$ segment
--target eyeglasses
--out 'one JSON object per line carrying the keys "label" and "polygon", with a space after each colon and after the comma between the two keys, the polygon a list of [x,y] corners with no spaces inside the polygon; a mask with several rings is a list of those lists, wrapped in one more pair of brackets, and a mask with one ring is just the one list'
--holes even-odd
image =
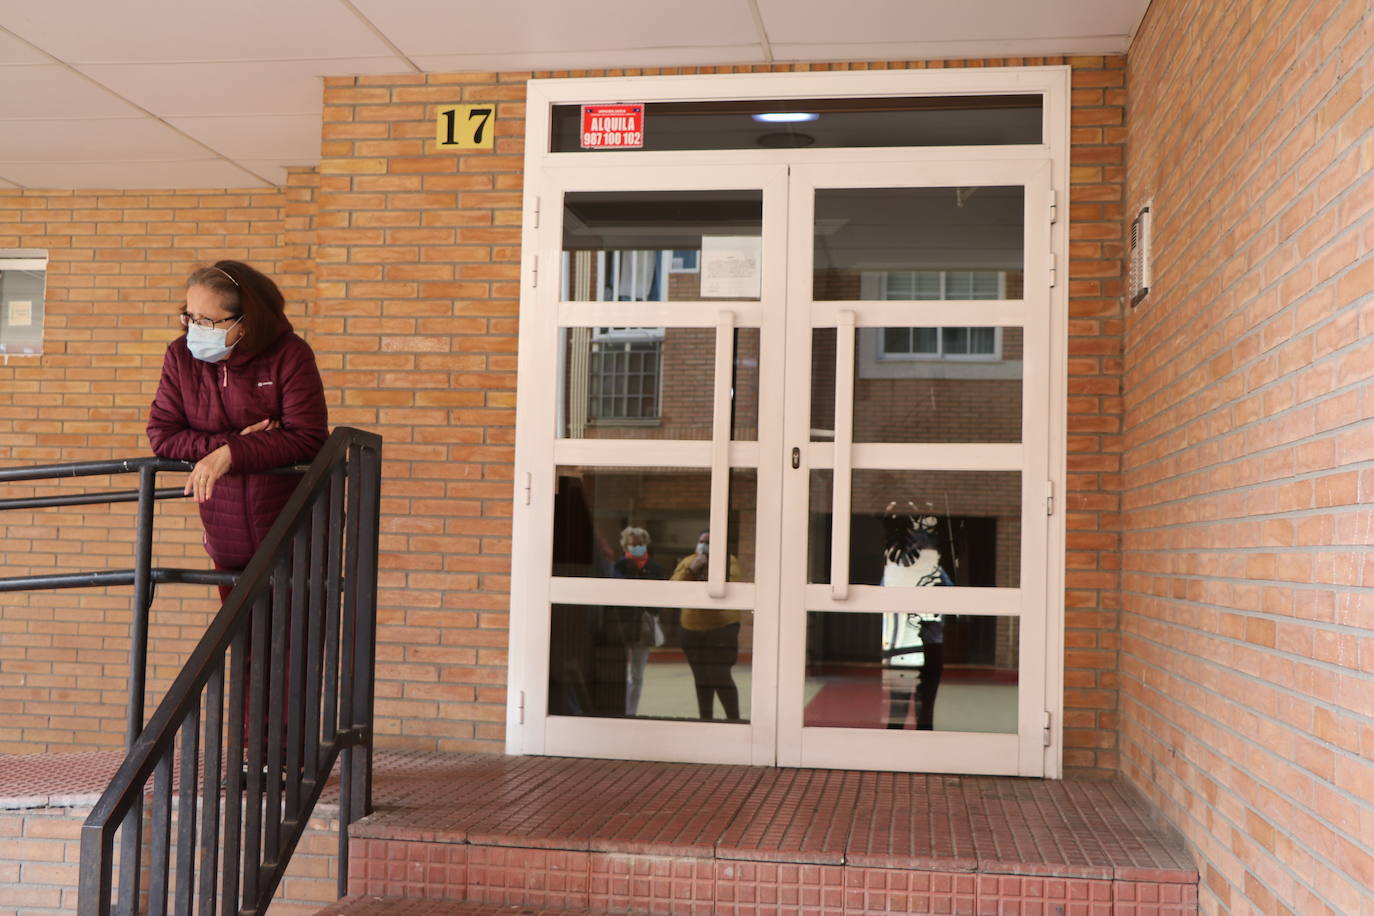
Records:
{"label": "eyeglasses", "polygon": [[222,323],[238,321],[241,317],[240,315],[234,315],[221,319],[199,318],[194,318],[184,311],[179,313],[180,324],[184,327],[188,327],[193,324],[203,329],[213,329]]}

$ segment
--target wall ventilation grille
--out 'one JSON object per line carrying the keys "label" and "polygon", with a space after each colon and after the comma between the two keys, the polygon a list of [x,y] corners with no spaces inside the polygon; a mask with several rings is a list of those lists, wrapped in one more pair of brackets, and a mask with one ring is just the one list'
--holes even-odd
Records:
{"label": "wall ventilation grille", "polygon": [[1151,230],[1152,222],[1151,205],[1145,205],[1138,213],[1131,225],[1129,268],[1129,291],[1131,307],[1135,307],[1149,294],[1152,283],[1151,242]]}

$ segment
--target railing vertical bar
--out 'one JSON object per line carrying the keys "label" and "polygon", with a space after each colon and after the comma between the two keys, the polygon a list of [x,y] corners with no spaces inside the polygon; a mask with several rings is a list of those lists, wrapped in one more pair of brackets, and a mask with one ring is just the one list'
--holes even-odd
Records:
{"label": "railing vertical bar", "polygon": [[355,730],[361,729],[364,741],[353,749],[360,761],[353,774],[358,805],[357,818],[372,812],[373,682],[375,670],[375,649],[378,529],[378,515],[380,496],[380,449],[361,447],[357,450],[359,470],[358,478],[360,511],[356,517],[357,543],[356,562],[351,566],[357,604],[356,658],[354,714]]}
{"label": "railing vertical bar", "polygon": [[304,725],[304,771],[306,779],[315,782],[324,778],[318,771],[319,767],[322,657],[323,643],[324,570],[326,559],[325,539],[328,521],[326,495],[321,495],[312,508],[308,586],[307,649]]}
{"label": "railing vertical bar", "polygon": [[150,876],[148,892],[148,911],[151,916],[166,916],[170,870],[170,839],[171,827],[173,750],[170,745],[158,759],[153,775],[153,791],[150,832]]}
{"label": "railing vertical bar", "polygon": [[[347,513],[344,529],[344,578],[339,700],[340,704],[339,719],[344,729],[351,733],[357,723],[354,714],[354,677],[356,673],[357,582],[354,574],[359,551],[359,535],[358,520],[360,512],[361,488],[359,484],[359,466],[356,449],[350,446],[345,470]],[[341,792],[350,790],[350,786],[345,782],[341,787]]]}
{"label": "railing vertical bar", "polygon": [[197,791],[200,768],[200,712],[198,703],[185,720],[181,729],[181,747],[177,819],[175,900],[174,911],[179,914],[190,914],[193,898],[196,851]]}
{"label": "railing vertical bar", "polygon": [[133,801],[122,821],[119,830],[120,854],[120,872],[116,908],[121,914],[134,912],[139,897],[142,863],[142,827],[143,801],[141,795]]}
{"label": "railing vertical bar", "polygon": [[359,531],[358,522],[361,510],[360,470],[357,449],[350,445],[345,467],[347,514],[344,529],[344,565],[345,573],[341,627],[339,718],[348,735],[341,754],[339,842],[339,883],[346,887],[349,861],[348,828],[361,814],[361,799],[357,791],[356,765],[360,759],[353,753],[356,719],[354,713],[357,637],[358,592],[355,573],[359,554]]}
{"label": "railing vertical bar", "polygon": [[330,745],[335,744],[340,723],[338,708],[341,621],[340,616],[340,601],[342,585],[342,528],[347,522],[343,510],[344,479],[341,468],[337,465],[331,470],[329,504],[330,529],[325,592],[325,634],[323,708],[322,716],[323,740]]}
{"label": "railing vertical bar", "polygon": [[156,469],[144,466],[139,472],[139,493],[136,522],[130,658],[126,735],[126,750],[132,750],[134,742],[143,729],[149,613],[151,598],[151,570]]}
{"label": "railing vertical bar", "polygon": [[287,708],[285,685],[288,654],[287,639],[289,633],[291,557],[283,551],[274,569],[272,586],[271,659],[265,719],[267,751],[264,763],[266,786],[266,800],[264,816],[263,865],[271,867],[278,862],[281,817],[284,719]]}
{"label": "railing vertical bar", "polygon": [[205,763],[201,795],[202,813],[199,849],[201,871],[198,916],[215,916],[217,907],[216,886],[219,870],[218,865],[221,786],[225,783],[222,764],[224,715],[224,681],[225,665],[222,657],[207,683],[204,722],[204,759]]}
{"label": "railing vertical bar", "polygon": [[226,765],[227,782],[224,801],[224,820],[222,902],[222,912],[227,916],[238,912],[240,875],[244,856],[241,851],[244,778],[246,769],[244,741],[247,727],[245,712],[248,685],[250,636],[246,630],[240,628],[231,642]]}
{"label": "railing vertical bar", "polygon": [[268,638],[271,611],[269,594],[265,593],[258,597],[253,610],[248,697],[246,770],[247,774],[247,788],[245,801],[242,905],[249,908],[256,907],[262,851],[263,784],[265,771],[264,725],[268,683],[267,670],[270,665]]}
{"label": "railing vertical bar", "polygon": [[[83,864],[79,871],[78,916],[110,916],[112,892],[113,835],[102,826],[84,824],[80,833],[80,860]],[[84,863],[94,863],[96,867],[90,867]]]}
{"label": "railing vertical bar", "polygon": [[352,769],[352,759],[346,746],[340,755],[339,810],[337,860],[337,891],[340,898],[347,896],[348,890],[349,856],[349,826],[353,819],[353,807],[348,789],[351,783]]}
{"label": "railing vertical bar", "polygon": [[288,680],[287,699],[285,774],[285,819],[294,821],[300,817],[300,770],[302,759],[302,722],[304,715],[303,695],[305,680],[306,645],[305,626],[309,611],[307,604],[308,552],[310,530],[308,526],[298,530],[293,542],[290,612],[287,673]]}
{"label": "railing vertical bar", "polygon": [[[131,602],[130,670],[126,716],[126,750],[132,750],[134,742],[143,729],[149,611],[151,600],[151,568],[156,468],[144,466],[139,469],[139,495],[136,512],[136,519],[133,596]],[[132,912],[139,897],[141,874],[142,828],[142,805],[140,800],[131,809],[120,830],[121,858],[118,907],[121,912]]]}

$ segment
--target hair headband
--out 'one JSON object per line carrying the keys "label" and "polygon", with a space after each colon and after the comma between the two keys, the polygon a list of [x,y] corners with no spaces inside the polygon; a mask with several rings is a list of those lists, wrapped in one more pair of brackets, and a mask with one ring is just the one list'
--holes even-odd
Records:
{"label": "hair headband", "polygon": [[240,285],[236,279],[226,271],[216,265],[212,265],[212,268],[218,271],[229,279],[237,288]]}

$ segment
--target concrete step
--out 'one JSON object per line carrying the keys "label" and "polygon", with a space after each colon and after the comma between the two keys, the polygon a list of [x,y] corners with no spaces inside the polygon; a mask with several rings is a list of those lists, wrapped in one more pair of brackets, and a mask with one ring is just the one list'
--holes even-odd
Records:
{"label": "concrete step", "polygon": [[476,903],[459,901],[361,895],[352,895],[319,912],[316,916],[589,916],[589,911],[581,909],[533,908],[526,906]]}

